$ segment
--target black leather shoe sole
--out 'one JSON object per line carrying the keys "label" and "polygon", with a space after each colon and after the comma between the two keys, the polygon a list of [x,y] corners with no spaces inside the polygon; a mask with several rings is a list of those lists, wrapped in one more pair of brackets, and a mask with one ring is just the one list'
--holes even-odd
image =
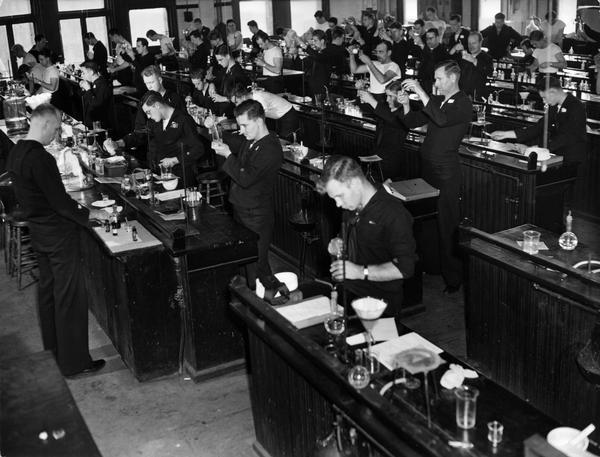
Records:
{"label": "black leather shoe sole", "polygon": [[446,286],[443,292],[446,295],[451,295],[457,293],[460,289],[460,285],[456,286]]}
{"label": "black leather shoe sole", "polygon": [[93,360],[89,366],[80,372],[75,374],[66,376],[68,378],[75,378],[94,373],[100,370],[104,367],[106,363],[104,359],[96,359],[98,360]]}

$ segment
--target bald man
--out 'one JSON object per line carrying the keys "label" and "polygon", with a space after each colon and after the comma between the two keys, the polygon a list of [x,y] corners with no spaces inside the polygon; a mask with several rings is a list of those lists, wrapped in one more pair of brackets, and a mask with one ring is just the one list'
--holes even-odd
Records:
{"label": "bald man", "polygon": [[61,180],[56,160],[43,148],[51,142],[61,127],[61,112],[49,104],[42,104],[31,113],[30,128],[26,138],[18,141],[9,154],[7,168],[13,180],[16,196],[22,210],[23,218],[29,222],[32,246],[37,255],[39,267],[38,310],[44,349],[53,352],[63,375],[70,376],[98,371],[105,365],[104,359],[92,360],[89,353],[88,340],[88,306],[82,271],[79,236],[90,219],[105,219],[106,215],[98,210],[90,211],[80,205],[68,195]]}

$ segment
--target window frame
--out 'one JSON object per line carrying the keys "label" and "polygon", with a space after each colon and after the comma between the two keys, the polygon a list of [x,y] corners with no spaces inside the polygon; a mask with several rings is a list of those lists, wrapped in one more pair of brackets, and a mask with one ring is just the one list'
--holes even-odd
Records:
{"label": "window frame", "polygon": [[[28,14],[9,16],[4,16],[0,17],[0,26],[5,26],[7,31],[7,35],[8,47],[9,51],[13,47],[15,43],[14,39],[13,26],[24,23],[32,23],[35,31],[36,27],[36,22],[33,13]],[[13,53],[9,52],[10,58],[11,77],[15,75],[18,69],[17,64],[16,58]]]}
{"label": "window frame", "polygon": [[[109,10],[106,6],[107,0],[104,0],[104,8],[89,10],[58,11],[58,21],[69,19],[79,19],[81,30],[81,47],[83,51],[84,59],[87,51],[83,38],[83,37],[87,32],[87,23],[85,19],[95,17],[104,17],[106,22],[108,33],[109,25]],[[61,48],[64,58],[64,48],[61,36]],[[109,49],[110,49],[110,43],[102,43]]]}

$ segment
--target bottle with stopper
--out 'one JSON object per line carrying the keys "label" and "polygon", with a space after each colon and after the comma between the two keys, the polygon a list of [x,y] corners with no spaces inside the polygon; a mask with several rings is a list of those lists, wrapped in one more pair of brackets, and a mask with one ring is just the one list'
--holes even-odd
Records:
{"label": "bottle with stopper", "polygon": [[574,250],[578,243],[578,240],[576,236],[572,231],[572,226],[573,218],[570,210],[566,218],[566,231],[560,235],[558,242],[560,247],[565,250]]}

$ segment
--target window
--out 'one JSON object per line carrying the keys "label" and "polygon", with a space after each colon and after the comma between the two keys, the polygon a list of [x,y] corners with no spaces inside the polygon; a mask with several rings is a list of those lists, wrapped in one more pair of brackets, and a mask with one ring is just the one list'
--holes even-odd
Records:
{"label": "window", "polygon": [[[335,2],[330,2],[330,10],[331,16],[338,18],[338,24],[342,25],[341,24],[343,19],[351,16],[355,18],[360,18],[362,9],[360,3],[355,0],[339,0]],[[415,6],[416,4],[416,0],[414,0]],[[405,4],[408,2],[405,0]]]}
{"label": "window", "polygon": [[[31,4],[29,0],[4,0],[0,2],[0,17],[20,15],[31,14]],[[6,34],[6,28],[5,31]]]}
{"label": "window", "polygon": [[291,0],[290,3],[292,29],[296,31],[299,36],[305,33],[309,28],[314,27],[315,23],[314,13],[318,10],[322,10],[322,0]]}
{"label": "window", "polygon": [[271,36],[273,33],[273,17],[272,0],[260,0],[246,1],[248,0],[239,2],[240,16],[240,27],[243,37],[249,37],[253,34],[249,30],[247,24],[250,20],[255,20],[257,23],[259,28]]}
{"label": "window", "polygon": [[501,8],[501,0],[480,0],[479,13],[479,29],[477,30],[482,30],[494,23],[494,17],[497,13],[502,11]]}
{"label": "window", "polygon": [[403,21],[405,23],[414,23],[414,21],[418,19],[418,9],[417,0],[404,0],[403,11],[404,16]]}
{"label": "window", "polygon": [[93,9],[102,9],[106,6],[104,0],[58,0],[58,12],[73,11],[85,11]]}
{"label": "window", "polygon": [[184,31],[192,28],[193,22],[186,22],[184,19],[184,14],[186,10],[190,12],[193,18],[197,18],[200,17],[198,8],[190,7],[191,8],[184,9],[178,8],[177,11],[178,37],[179,35],[180,44],[184,39]]}
{"label": "window", "polygon": [[2,25],[0,28],[0,69],[1,77],[12,76],[10,49],[8,41],[7,30],[6,26]]}
{"label": "window", "polygon": [[99,16],[95,17],[86,17],[86,31],[93,33],[97,40],[101,42],[105,47],[109,48],[107,29],[106,18],[103,16]]}
{"label": "window", "polygon": [[34,44],[34,38],[35,34],[34,30],[34,26],[32,22],[13,24],[14,44],[21,44],[27,52]]}
{"label": "window", "polygon": [[566,25],[564,32],[566,34],[575,32],[575,18],[577,15],[577,2],[573,2],[572,0],[559,0],[557,14],[559,19],[563,21]]}
{"label": "window", "polygon": [[[165,8],[153,8],[149,9],[145,9],[129,10],[129,18],[132,42],[135,43],[136,39],[142,37],[146,37],[146,32],[151,29],[160,34],[169,35],[167,11]],[[158,45],[158,42],[150,42],[151,45]]]}
{"label": "window", "polygon": [[199,16],[202,20],[204,26],[208,27],[210,29],[214,29],[217,23],[217,8],[214,7],[215,1],[213,0],[200,0],[197,1],[200,11]]}
{"label": "window", "polygon": [[80,65],[84,60],[83,43],[81,23],[79,18],[74,19],[63,19],[59,21],[63,48],[63,53],[65,64],[71,64]]}

